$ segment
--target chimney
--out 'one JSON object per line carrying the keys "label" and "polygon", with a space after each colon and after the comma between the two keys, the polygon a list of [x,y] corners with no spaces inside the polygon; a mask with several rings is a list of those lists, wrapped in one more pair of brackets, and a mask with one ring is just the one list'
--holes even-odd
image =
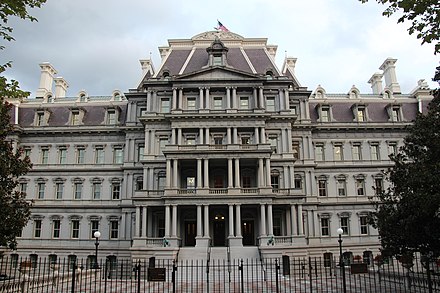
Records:
{"label": "chimney", "polygon": [[380,67],[381,68],[378,69],[383,70],[383,74],[385,78],[385,86],[390,89],[392,93],[401,93],[400,85],[397,81],[397,79],[395,69],[395,64],[397,60],[392,58],[387,58]]}
{"label": "chimney", "polygon": [[288,57],[286,59],[286,63],[287,67],[289,67],[292,71],[293,73],[295,68],[295,67],[297,59],[298,58]]}
{"label": "chimney", "polygon": [[143,60],[139,60],[141,65],[142,71],[142,77],[143,77],[148,73],[146,72],[150,72],[151,76],[155,75],[154,74],[154,69],[153,64],[151,60],[152,59],[141,59]]}
{"label": "chimney", "polygon": [[67,89],[69,86],[65,79],[62,77],[57,77],[54,79],[55,85],[55,99],[62,98],[66,97],[66,93]]}
{"label": "chimney", "polygon": [[36,92],[36,98],[43,98],[48,92],[52,92],[52,86],[54,77],[57,73],[57,72],[51,64],[47,62],[46,62],[39,64],[41,71],[40,83],[39,87]]}
{"label": "chimney", "polygon": [[374,73],[368,82],[371,86],[373,94],[377,94],[378,95],[382,93],[383,89],[382,81],[383,75],[384,74],[378,73]]}

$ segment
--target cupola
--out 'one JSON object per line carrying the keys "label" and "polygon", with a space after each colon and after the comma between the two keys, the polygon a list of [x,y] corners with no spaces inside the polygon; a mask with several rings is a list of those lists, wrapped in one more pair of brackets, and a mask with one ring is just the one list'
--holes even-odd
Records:
{"label": "cupola", "polygon": [[226,66],[227,55],[228,49],[219,38],[215,38],[215,39],[211,45],[211,46],[206,49],[208,53],[209,57],[208,66]]}

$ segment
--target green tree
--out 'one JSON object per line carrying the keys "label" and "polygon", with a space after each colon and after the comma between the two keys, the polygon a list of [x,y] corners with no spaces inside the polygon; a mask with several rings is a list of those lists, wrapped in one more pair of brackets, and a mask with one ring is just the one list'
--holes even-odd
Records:
{"label": "green tree", "polygon": [[[31,164],[28,157],[22,159],[22,150],[14,146],[12,139],[15,133],[14,127],[10,124],[12,105],[5,100],[8,99],[12,100],[26,98],[30,93],[20,90],[18,82],[14,80],[8,81],[3,75],[4,71],[11,66],[11,62],[7,62],[6,64],[0,65],[0,224],[0,246],[6,246],[10,248],[15,248],[17,244],[16,237],[20,235],[22,229],[27,223],[29,219],[31,203],[25,199],[25,194],[16,190],[18,183],[18,177],[27,173],[31,169]],[[35,21],[36,19],[28,13],[28,9],[38,7],[44,4],[47,0],[2,0],[0,3],[0,39],[4,41],[10,41],[14,40],[12,34],[13,28],[8,25],[8,20],[12,17],[18,17],[26,20]],[[4,45],[0,45],[0,50],[4,49]]]}
{"label": "green tree", "polygon": [[[372,217],[373,225],[378,228],[382,247],[393,255],[406,255],[418,252],[428,255],[440,256],[440,128],[440,89],[433,91],[434,97],[430,103],[426,115],[419,114],[414,123],[409,129],[409,133],[398,153],[390,158],[396,165],[387,173],[390,186],[386,191],[379,195],[376,211]],[[440,67],[437,67],[436,80],[440,80]]]}
{"label": "green tree", "polygon": [[[435,53],[440,53],[440,3],[436,0],[374,0],[377,2],[388,6],[382,14],[389,17],[395,13],[400,13],[401,15],[398,20],[398,24],[407,21],[411,23],[408,29],[409,34],[417,33],[417,38],[421,39],[422,43],[435,43]],[[358,0],[364,3],[368,2],[370,0]]]}

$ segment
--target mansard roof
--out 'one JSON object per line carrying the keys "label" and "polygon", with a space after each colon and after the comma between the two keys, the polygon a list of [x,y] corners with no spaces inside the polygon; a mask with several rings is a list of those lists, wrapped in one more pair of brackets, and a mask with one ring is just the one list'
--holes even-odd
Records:
{"label": "mansard roof", "polygon": [[160,77],[165,72],[172,76],[178,77],[180,75],[187,74],[199,71],[208,65],[208,60],[209,54],[206,49],[210,47],[216,42],[219,42],[228,49],[226,62],[229,67],[239,71],[255,75],[265,75],[269,70],[275,77],[282,76],[274,61],[276,46],[268,45],[266,38],[245,38],[237,34],[229,32],[216,32],[212,31],[199,34],[190,39],[169,40],[169,46],[159,48],[163,57],[161,65],[155,77]]}

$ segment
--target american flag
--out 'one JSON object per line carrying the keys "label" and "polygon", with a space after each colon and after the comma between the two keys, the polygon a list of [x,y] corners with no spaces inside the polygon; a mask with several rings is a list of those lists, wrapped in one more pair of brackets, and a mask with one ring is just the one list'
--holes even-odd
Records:
{"label": "american flag", "polygon": [[229,31],[221,22],[217,20],[218,22],[218,27],[215,27],[216,30],[224,31],[225,32],[229,32]]}

